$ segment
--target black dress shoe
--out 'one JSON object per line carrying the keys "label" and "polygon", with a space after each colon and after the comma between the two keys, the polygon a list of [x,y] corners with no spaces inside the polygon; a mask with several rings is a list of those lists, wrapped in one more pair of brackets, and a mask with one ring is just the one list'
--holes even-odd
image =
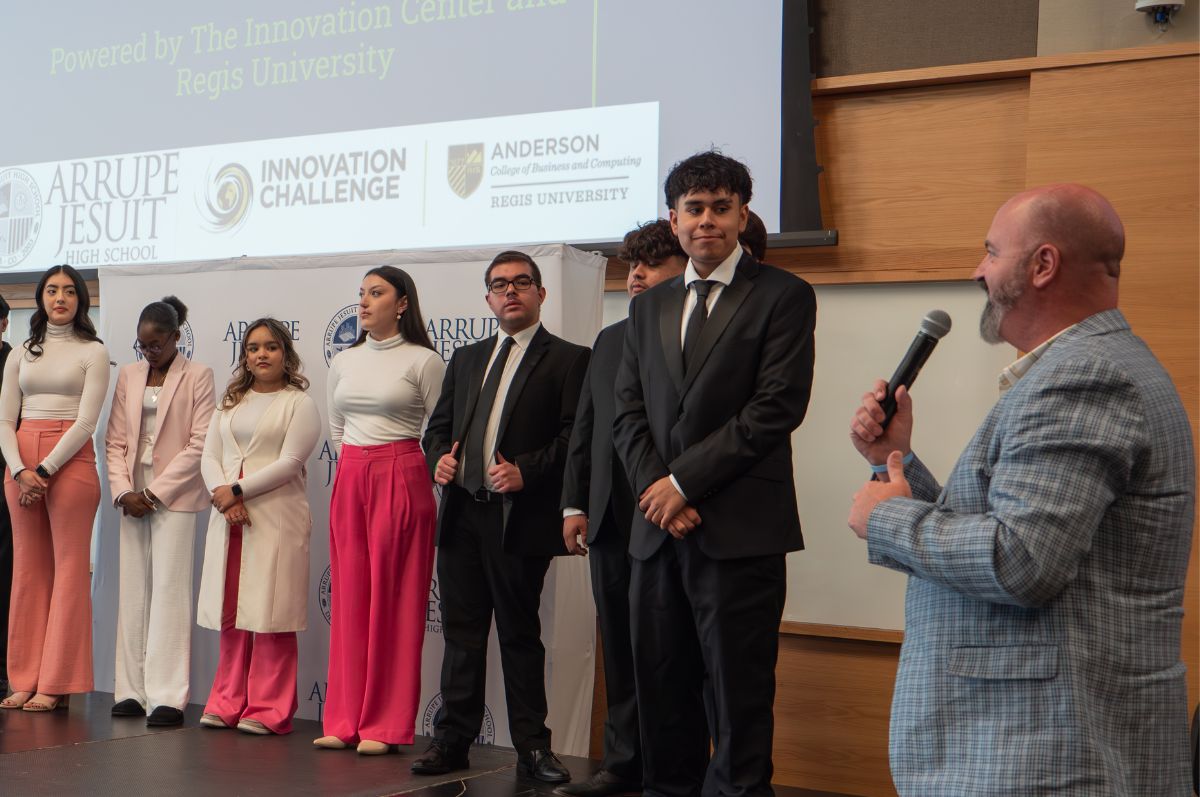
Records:
{"label": "black dress shoe", "polygon": [[431,743],[423,755],[412,763],[411,772],[415,774],[444,774],[469,767],[468,755],[466,750],[455,750],[441,740],[435,739]]}
{"label": "black dress shoe", "polygon": [[146,722],[147,726],[170,726],[182,724],[184,717],[182,711],[173,707],[167,706],[158,706],[149,715]]}
{"label": "black dress shoe", "polygon": [[519,776],[530,777],[543,782],[552,783],[562,783],[570,781],[570,773],[552,751],[547,748],[528,752],[518,755],[517,769]]}
{"label": "black dress shoe", "polygon": [[113,716],[131,717],[138,716],[145,716],[145,710],[137,700],[132,698],[128,698],[117,703],[112,707],[111,712]]}
{"label": "black dress shoe", "polygon": [[625,780],[611,772],[602,769],[596,772],[585,782],[560,786],[554,790],[554,794],[570,797],[612,797],[616,795],[637,795],[641,793],[642,787],[640,783]]}

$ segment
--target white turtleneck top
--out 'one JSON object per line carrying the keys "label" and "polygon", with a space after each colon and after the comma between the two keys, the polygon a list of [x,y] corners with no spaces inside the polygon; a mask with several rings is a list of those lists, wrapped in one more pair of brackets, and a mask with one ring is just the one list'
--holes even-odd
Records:
{"label": "white turtleneck top", "polygon": [[327,393],[331,439],[339,453],[343,442],[358,446],[385,444],[403,439],[419,439],[422,428],[440,396],[445,366],[440,356],[426,347],[406,341],[398,334],[379,342],[368,335],[363,344],[342,351],[333,358],[327,384]]}
{"label": "white turtleneck top", "polygon": [[[103,342],[82,340],[75,335],[73,325],[48,325],[42,355],[34,360],[22,344],[15,347],[6,362],[0,398],[0,451],[12,473],[41,464],[53,475],[79,450],[95,431],[109,382],[109,356]],[[26,420],[74,420],[72,424],[42,462],[24,463],[21,458],[15,431],[18,416]]]}

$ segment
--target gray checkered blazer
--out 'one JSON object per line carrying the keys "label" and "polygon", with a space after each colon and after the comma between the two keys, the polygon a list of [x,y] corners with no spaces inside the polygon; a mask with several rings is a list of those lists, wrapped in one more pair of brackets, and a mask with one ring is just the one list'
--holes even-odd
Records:
{"label": "gray checkered blazer", "polygon": [[942,489],[918,459],[906,469],[915,498],[883,502],[872,512],[867,533],[870,561],[908,574],[906,626],[892,709],[889,750],[893,777],[900,794],[921,797],[1076,795],[1182,797],[1190,793],[1185,667],[1180,660],[1181,607],[1193,527],[1195,480],[1191,432],[1184,408],[1168,375],[1118,310],[1095,314],[1061,335],[1026,375],[998,401],[966,448]]}

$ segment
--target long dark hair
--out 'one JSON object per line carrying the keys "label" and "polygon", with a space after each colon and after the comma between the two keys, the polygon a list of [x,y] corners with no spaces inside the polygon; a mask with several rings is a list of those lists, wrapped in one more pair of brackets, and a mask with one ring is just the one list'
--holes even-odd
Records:
{"label": "long dark hair", "polygon": [[43,295],[46,284],[51,277],[60,273],[66,274],[72,280],[77,299],[77,310],[72,321],[74,334],[82,340],[101,342],[88,315],[90,307],[90,295],[85,281],[76,269],[69,265],[63,264],[50,267],[42,276],[37,285],[35,293],[36,309],[31,318],[30,325],[30,335],[23,344],[32,359],[38,359],[44,352],[43,348],[48,326],[48,314],[45,309]]}
{"label": "long dark hair", "polygon": [[247,357],[246,342],[252,332],[261,327],[266,327],[277,343],[282,347],[284,354],[284,378],[285,384],[303,391],[309,388],[309,380],[301,374],[303,366],[299,356],[293,344],[289,330],[275,318],[265,317],[256,320],[249,325],[241,338],[238,361],[220,404],[222,410],[236,406],[250,389],[254,381],[254,376],[246,366]]}
{"label": "long dark hair", "polygon": [[[399,330],[405,341],[420,345],[436,352],[436,350],[429,336],[420,308],[415,283],[407,272],[393,266],[384,265],[370,269],[363,277],[375,275],[383,279],[393,286],[397,293],[397,298],[408,297],[408,305],[399,322]],[[361,345],[366,339],[368,333],[364,328],[351,348]]]}

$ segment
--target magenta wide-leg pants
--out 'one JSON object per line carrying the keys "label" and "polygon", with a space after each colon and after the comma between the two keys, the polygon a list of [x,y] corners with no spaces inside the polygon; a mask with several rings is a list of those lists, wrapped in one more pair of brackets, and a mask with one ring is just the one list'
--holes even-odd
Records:
{"label": "magenta wide-leg pants", "polygon": [[330,507],[331,612],[328,688],[323,714],[323,731],[352,746],[365,739],[392,744],[413,744],[421,686],[421,657],[434,552],[433,544],[436,510],[431,483],[419,442],[410,439],[377,446],[342,446]]}
{"label": "magenta wide-leg pants", "polygon": [[234,525],[229,527],[229,538],[220,635],[218,666],[204,712],[217,715],[231,728],[243,719],[257,720],[277,735],[292,731],[292,719],[298,707],[297,689],[298,648],[296,632],[257,633],[235,628],[242,543],[242,525]]}

